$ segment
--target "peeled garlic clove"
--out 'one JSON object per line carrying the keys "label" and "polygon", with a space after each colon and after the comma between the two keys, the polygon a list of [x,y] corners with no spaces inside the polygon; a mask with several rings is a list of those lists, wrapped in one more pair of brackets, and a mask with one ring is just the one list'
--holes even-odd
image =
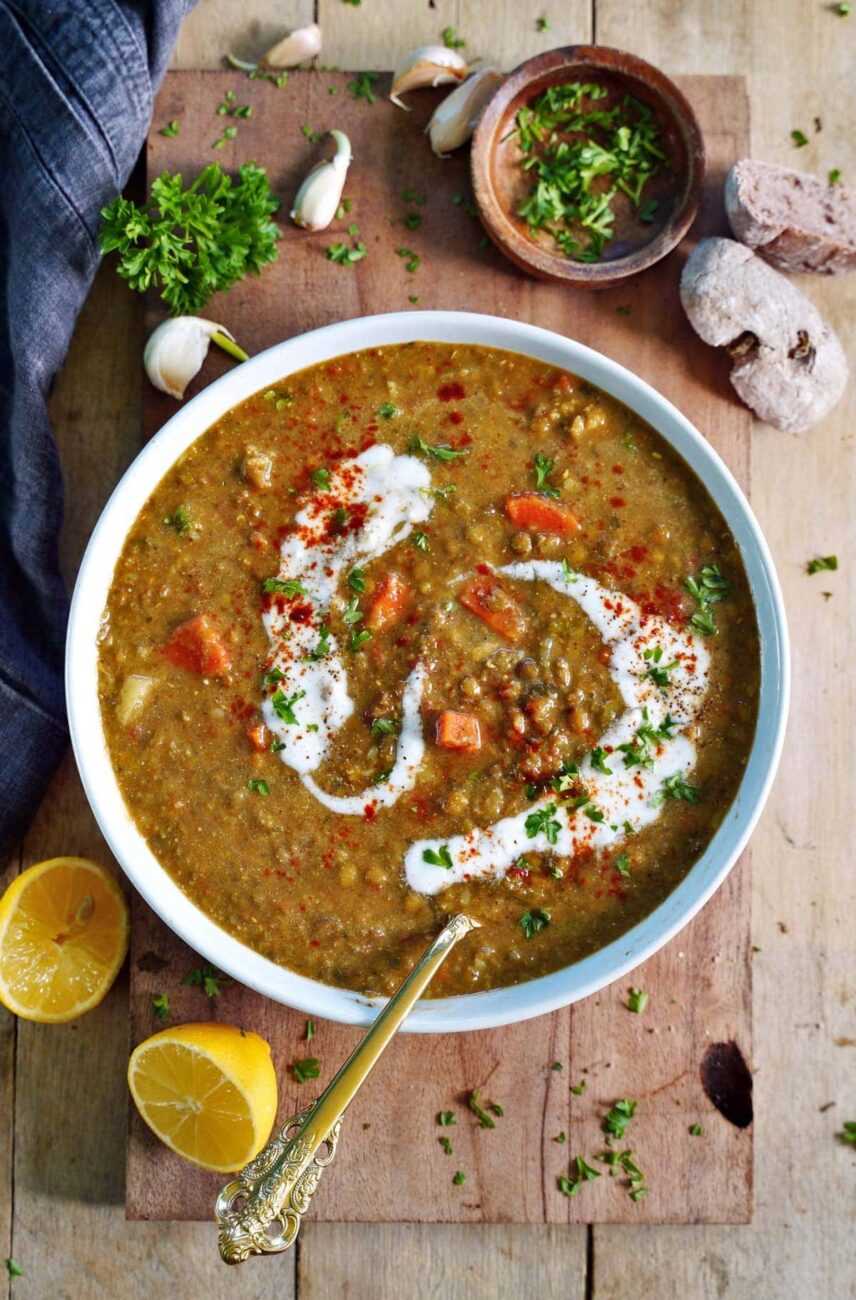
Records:
{"label": "peeled garlic clove", "polygon": [[340,130],[332,129],[328,132],[336,143],[336,152],[333,158],[319,163],[306,176],[297,193],[290,218],[298,225],[312,231],[323,230],[332,222],[340,203],[347,173],[352,157],[350,139]]}
{"label": "peeled garlic clove", "polygon": [[440,45],[426,45],[416,49],[406,56],[395,72],[390,93],[390,100],[398,106],[406,109],[399,96],[411,90],[463,81],[467,75],[468,69],[466,61],[459,52]]}
{"label": "peeled garlic clove", "polygon": [[212,339],[239,360],[247,360],[247,355],[238,346],[230,332],[220,324],[194,316],[183,316],[165,320],[153,331],[146,344],[144,352],[144,368],[149,379],[155,387],[181,401],[187,386],[199,371],[207,355]]}
{"label": "peeled garlic clove", "polygon": [[260,67],[274,69],[286,69],[295,67],[317,56],[321,51],[322,46],[321,29],[317,24],[313,23],[304,27],[293,30],[264,54],[260,60]]}
{"label": "peeled garlic clove", "polygon": [[437,107],[426,128],[434,154],[442,156],[458,148],[470,139],[485,106],[503,80],[502,74],[494,68],[484,68],[471,76],[448,95]]}

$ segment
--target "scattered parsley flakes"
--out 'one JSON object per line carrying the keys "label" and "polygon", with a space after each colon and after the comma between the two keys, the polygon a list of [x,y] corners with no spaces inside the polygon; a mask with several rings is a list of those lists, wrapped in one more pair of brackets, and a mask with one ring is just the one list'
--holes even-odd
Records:
{"label": "scattered parsley flakes", "polygon": [[365,629],[361,631],[353,630],[350,636],[349,647],[352,652],[356,652],[360,650],[365,643],[372,638],[372,631]]}
{"label": "scattered parsley flakes", "polygon": [[447,1157],[453,1153],[452,1145],[449,1138],[445,1136],[439,1136],[438,1141]]}
{"label": "scattered parsley flakes", "polygon": [[214,998],[221,995],[224,988],[234,982],[231,978],[214,966],[208,963],[204,963],[200,967],[192,969],[182,980],[182,987],[200,986],[208,998]]}
{"label": "scattered parsley flakes", "polygon": [[300,580],[284,580],[272,577],[264,580],[262,587],[264,594],[282,594],[292,599],[298,596],[308,596],[309,592]]}
{"label": "scattered parsley flakes", "polygon": [[535,28],[538,33],[542,33],[550,29],[550,22],[546,15],[542,15],[536,19]]}
{"label": "scattered parsley flakes", "polygon": [[459,1170],[454,1175],[452,1181],[454,1185],[463,1185],[465,1181],[466,1176],[464,1172]]}
{"label": "scattered parsley flakes", "polygon": [[648,1004],[650,995],[646,992],[634,986],[630,986],[627,1007],[630,1011],[639,1014],[643,1013]]}
{"label": "scattered parsley flakes", "polygon": [[662,788],[654,797],[653,801],[655,806],[667,799],[695,804],[699,802],[699,788],[686,782],[679,773],[675,773],[664,781]]}
{"label": "scattered parsley flakes", "polygon": [[567,1140],[567,1135],[565,1131],[562,1131],[553,1138],[554,1142],[561,1144],[565,1144]]}
{"label": "scattered parsley flakes", "polygon": [[594,770],[607,775],[613,775],[613,770],[606,765],[606,752],[603,748],[597,747],[591,751],[591,763]]}
{"label": "scattered parsley flakes", "polygon": [[251,792],[258,794],[259,796],[266,797],[270,795],[270,788],[268,782],[263,779],[254,778],[247,781],[247,789]]}
{"label": "scattered parsley flakes", "polygon": [[615,1102],[606,1116],[603,1123],[604,1132],[618,1139],[622,1139],[627,1128],[635,1113],[637,1102],[626,1099],[622,1099]]}
{"label": "scattered parsley flakes", "polygon": [[838,560],[836,554],[823,557],[817,557],[808,562],[806,566],[806,571],[809,576],[825,571],[837,571],[838,567]]}
{"label": "scattered parsley flakes", "polygon": [[171,516],[166,517],[162,520],[164,525],[173,529],[181,536],[187,535],[191,528],[191,519],[186,506],[180,505]]}
{"label": "scattered parsley flakes", "polygon": [[626,304],[620,304],[615,309],[616,314],[623,316],[627,316],[631,315],[631,307]]}
{"label": "scattered parsley flakes", "polygon": [[701,635],[714,635],[717,631],[714,615],[710,607],[726,598],[729,592],[729,585],[716,564],[702,567],[696,576],[690,575],[684,581],[684,587],[696,601],[699,607],[689,620],[690,626]]}
{"label": "scattered parsley flakes", "polygon": [[424,850],[422,856],[423,861],[429,864],[449,870],[453,868],[453,863],[450,852],[447,845],[443,844],[438,850],[428,849]]}
{"label": "scattered parsley flakes", "polygon": [[570,1086],[570,1092],[577,1096],[581,1096],[585,1092],[586,1086],[586,1081],[584,1078],[579,1084]]}
{"label": "scattered parsley flakes", "polygon": [[372,106],[376,101],[376,96],[374,92],[374,86],[380,76],[379,72],[359,72],[354,79],[348,82],[346,87],[356,101],[362,99]]}
{"label": "scattered parsley flakes", "polygon": [[555,1071],[563,1071],[563,1063],[559,1061],[554,1061],[551,1065],[551,1069]]}
{"label": "scattered parsley flakes", "polygon": [[389,420],[401,414],[400,410],[391,402],[386,402],[377,408],[377,415],[382,418]]}
{"label": "scattered parsley flakes", "polygon": [[411,535],[411,541],[412,545],[424,552],[428,552],[429,541],[428,534],[421,530],[418,530]]}
{"label": "scattered parsley flakes", "polygon": [[389,717],[379,717],[372,720],[370,731],[372,736],[394,735],[398,728],[399,724],[397,720]]}
{"label": "scattered parsley flakes", "polygon": [[438,1112],[437,1119],[438,1124],[443,1127],[448,1127],[456,1124],[456,1119],[455,1112],[451,1110],[446,1110]]}
{"label": "scattered parsley flakes", "polygon": [[502,1107],[495,1103],[488,1103],[488,1109],[486,1109],[481,1105],[481,1088],[471,1091],[466,1102],[470,1109],[479,1119],[479,1127],[483,1129],[496,1129],[495,1119],[487,1112],[489,1110],[499,1117],[502,1117],[504,1113]]}
{"label": "scattered parsley flakes", "polygon": [[551,918],[550,913],[541,909],[532,909],[521,916],[519,923],[527,940],[531,939],[534,935],[549,926]]}
{"label": "scattered parsley flakes", "polygon": [[548,457],[539,451],[535,454],[533,463],[536,480],[536,489],[543,492],[546,496],[557,499],[560,495],[559,489],[547,482],[548,476],[553,472],[555,463],[553,459]]}
{"label": "scattered parsley flakes", "polygon": [[365,577],[363,568],[355,568],[350,573],[348,579],[348,584],[352,590],[361,593],[365,591]]}
{"label": "scattered parsley flakes", "polygon": [[454,28],[450,26],[443,29],[442,34],[442,39],[446,48],[456,50],[466,47],[466,41],[458,36]]}
{"label": "scattered parsley flakes", "polygon": [[311,472],[310,477],[314,485],[322,490],[329,490],[331,473],[329,469],[325,468],[317,468]]}
{"label": "scattered parsley flakes", "polygon": [[153,1011],[158,1020],[165,1021],[169,1018],[169,996],[165,994],[158,994],[153,996],[152,1001]]}
{"label": "scattered parsley flakes", "polygon": [[842,1131],[836,1134],[837,1139],[845,1144],[856,1147],[856,1121],[845,1121],[843,1125]]}
{"label": "scattered parsley flakes", "polygon": [[417,270],[421,263],[421,257],[411,249],[404,247],[399,247],[394,250],[398,256],[407,259],[405,266],[405,270],[409,273],[413,274]]}
{"label": "scattered parsley flakes", "polygon": [[701,1136],[703,1133],[703,1126],[699,1123],[695,1123],[689,1127],[689,1134],[693,1136]]}
{"label": "scattered parsley flakes", "polygon": [[307,1044],[311,1042],[315,1035],[317,1027],[316,1022],[312,1019],[308,1019],[306,1020],[304,1040]]}
{"label": "scattered parsley flakes", "polygon": [[317,644],[309,653],[305,662],[318,662],[323,659],[330,653],[331,649],[329,628],[322,623],[319,627],[319,640]]}
{"label": "scattered parsley flakes", "polygon": [[325,255],[327,259],[339,265],[349,267],[368,256],[368,250],[361,240],[349,248],[346,244],[339,242],[329,245],[325,250]]}
{"label": "scattered parsley flakes", "polygon": [[798,129],[793,129],[790,134],[795,147],[800,148],[807,146],[809,142],[807,137],[804,132]]}
{"label": "scattered parsley flakes", "polygon": [[310,1080],[320,1077],[320,1066],[318,1058],[312,1057],[297,1061],[292,1064],[292,1072],[295,1079],[300,1085]]}
{"label": "scattered parsley flakes", "polygon": [[9,1279],[13,1280],[24,1276],[24,1270],[15,1258],[9,1256],[5,1261]]}
{"label": "scattered parsley flakes", "polygon": [[455,449],[446,444],[431,445],[425,442],[420,435],[414,434],[408,449],[429,456],[442,462],[447,462],[466,455],[466,449]]}
{"label": "scattered parsley flakes", "polygon": [[548,843],[554,846],[557,842],[561,824],[555,817],[557,807],[555,803],[550,803],[544,807],[534,811],[528,815],[524,824],[528,838],[535,838],[542,833],[546,836]]}
{"label": "scattered parsley flakes", "polygon": [[620,855],[614,862],[614,867],[622,877],[629,878],[631,874],[630,869],[630,862],[629,855],[625,852]]}
{"label": "scattered parsley flakes", "polygon": [[582,1156],[576,1156],[573,1163],[576,1172],[574,1177],[570,1179],[564,1175],[560,1175],[557,1180],[557,1185],[562,1194],[570,1198],[574,1197],[579,1191],[584,1182],[591,1181],[601,1176],[600,1172],[591,1167]]}
{"label": "scattered parsley flakes", "polygon": [[287,697],[280,687],[271,698],[271,704],[278,717],[288,725],[299,725],[299,721],[294,711],[294,704],[306,696],[306,690],[301,690]]}
{"label": "scattered parsley flakes", "polygon": [[159,134],[162,136],[170,138],[179,136],[180,130],[179,120],[173,119],[164,127],[160,129]]}

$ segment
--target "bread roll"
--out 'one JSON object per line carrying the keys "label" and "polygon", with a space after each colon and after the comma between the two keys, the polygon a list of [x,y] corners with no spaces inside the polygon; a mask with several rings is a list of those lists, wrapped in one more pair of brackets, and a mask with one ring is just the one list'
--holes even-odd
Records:
{"label": "bread roll", "polygon": [[839,184],[829,185],[810,175],[778,165],[743,158],[730,169],[725,184],[725,205],[733,233],[738,240],[754,249],[766,260],[783,270],[835,274],[856,269],[856,194]]}

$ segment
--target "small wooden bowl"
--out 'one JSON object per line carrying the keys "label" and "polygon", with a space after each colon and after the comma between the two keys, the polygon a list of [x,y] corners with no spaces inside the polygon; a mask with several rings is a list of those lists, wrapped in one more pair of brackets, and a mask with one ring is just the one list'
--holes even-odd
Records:
{"label": "small wooden bowl", "polygon": [[[656,68],[634,55],[605,47],[573,46],[545,52],[520,65],[504,82],[487,105],[474,135],[471,156],[471,174],[475,201],[483,224],[495,244],[520,268],[538,278],[584,288],[607,288],[653,265],[671,251],[685,235],[697,214],[704,172],[704,146],[698,122],[688,101],[672,81]],[[599,262],[580,263],[562,255],[547,232],[530,233],[525,221],[513,214],[528,190],[528,181],[519,163],[522,156],[513,131],[517,111],[550,87],[574,81],[592,81],[607,87],[612,94],[630,94],[653,111],[671,165],[652,178],[645,189],[645,197],[659,200],[654,221],[644,226],[622,194],[614,199],[615,235],[605,246]]]}

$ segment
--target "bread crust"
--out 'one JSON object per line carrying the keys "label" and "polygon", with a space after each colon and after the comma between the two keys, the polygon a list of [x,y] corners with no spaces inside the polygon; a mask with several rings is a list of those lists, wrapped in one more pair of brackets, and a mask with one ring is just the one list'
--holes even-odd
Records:
{"label": "bread crust", "polygon": [[743,158],[733,166],[726,177],[724,196],[727,215],[735,237],[757,252],[767,261],[783,270],[831,275],[856,270],[856,194],[839,184],[826,185],[815,177],[783,166]]}
{"label": "bread crust", "polygon": [[838,338],[811,303],[790,281],[759,258],[747,246],[722,237],[702,240],[690,256],[682,274],[680,292],[682,305],[694,329],[708,345],[727,348],[734,361],[730,381],[741,398],[760,418],[786,432],[803,432],[819,422],[838,401],[847,382],[848,366]]}

